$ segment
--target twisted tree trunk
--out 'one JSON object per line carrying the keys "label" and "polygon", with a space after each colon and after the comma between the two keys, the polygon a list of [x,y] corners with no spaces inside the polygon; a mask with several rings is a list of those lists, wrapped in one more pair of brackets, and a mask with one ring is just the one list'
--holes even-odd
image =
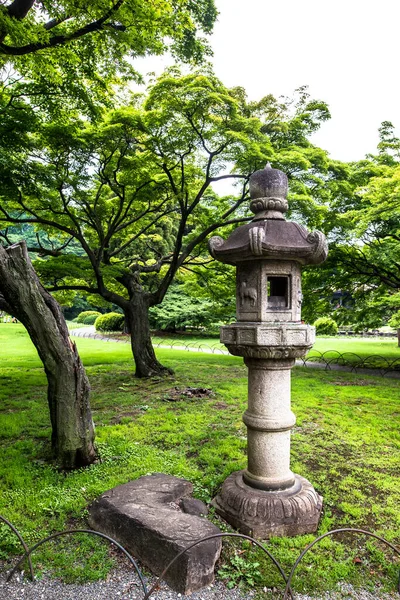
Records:
{"label": "twisted tree trunk", "polygon": [[157,360],[151,340],[148,311],[149,307],[143,293],[138,292],[132,296],[129,302],[125,304],[124,308],[125,322],[131,337],[131,346],[136,368],[135,375],[139,378],[143,378],[155,376],[163,376],[174,373],[171,369],[165,367]]}
{"label": "twisted tree trunk", "polygon": [[61,467],[69,469],[87,465],[95,460],[94,437],[94,429],[89,402],[89,383],[75,344],[71,341],[65,321],[58,304],[42,286],[33,268],[24,241],[7,248],[0,246],[0,308],[10,313],[24,324],[43,363],[48,382],[48,400],[52,430],[52,445],[55,456]]}

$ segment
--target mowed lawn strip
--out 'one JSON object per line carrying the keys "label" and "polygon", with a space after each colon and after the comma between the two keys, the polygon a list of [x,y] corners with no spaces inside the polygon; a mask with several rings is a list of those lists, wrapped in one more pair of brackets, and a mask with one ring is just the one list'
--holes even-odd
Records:
{"label": "mowed lawn strip", "polygon": [[[85,527],[87,503],[109,488],[148,473],[163,472],[186,478],[193,482],[196,496],[207,502],[213,497],[226,476],[246,466],[246,430],[241,418],[246,405],[247,372],[240,358],[161,349],[157,351],[160,361],[175,369],[175,378],[135,380],[129,345],[82,338],[76,340],[92,385],[91,401],[100,460],[89,468],[69,473],[60,472],[50,459],[50,429],[46,398],[46,380],[36,352],[21,325],[0,323],[0,342],[2,350],[0,375],[0,513],[15,524],[30,545],[48,534],[68,528]],[[295,368],[293,372],[292,403],[297,420],[292,437],[292,469],[310,480],[324,499],[324,511],[318,534],[340,527],[357,527],[381,534],[394,544],[400,544],[400,494],[398,482],[400,472],[399,381],[384,378]],[[325,540],[306,556],[294,581],[296,591],[314,592],[334,588],[337,582],[344,581],[374,589],[395,589],[399,566],[394,555],[381,544],[343,534]],[[66,538],[46,546],[34,556],[36,569],[62,575],[64,579],[85,581],[105,576],[115,562],[115,554],[102,542],[83,535],[78,538]],[[228,541],[217,571],[229,582],[252,581],[260,588],[283,587],[275,568],[265,556],[245,543]],[[296,538],[275,539],[268,541],[268,548],[288,572],[301,550],[316,537],[309,535]],[[0,526],[0,560],[20,552],[18,541],[5,526]],[[215,516],[211,516],[224,530],[231,531]]]}

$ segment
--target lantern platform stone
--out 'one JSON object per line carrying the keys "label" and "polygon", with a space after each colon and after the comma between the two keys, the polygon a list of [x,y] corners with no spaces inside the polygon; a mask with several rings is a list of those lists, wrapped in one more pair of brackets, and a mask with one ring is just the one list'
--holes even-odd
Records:
{"label": "lantern platform stone", "polygon": [[326,259],[328,250],[325,237],[319,230],[309,233],[302,225],[286,221],[288,180],[285,174],[267,164],[265,169],[257,171],[250,177],[249,183],[251,199],[250,208],[255,215],[252,221],[235,229],[226,241],[218,235],[209,240],[209,251],[216,260],[236,266],[236,323],[222,327],[220,338],[231,354],[243,357],[248,370],[248,406],[242,418],[247,428],[247,469],[231,475],[226,479],[219,494],[213,502],[218,513],[241,532],[262,538],[273,536],[292,536],[316,531],[322,508],[322,499],[307,480],[290,470],[290,433],[296,419],[290,407],[290,375],[296,359],[305,356],[315,341],[315,329],[301,322],[302,293],[301,288],[301,265],[318,265]]}
{"label": "lantern platform stone", "polygon": [[[104,493],[89,506],[89,523],[92,528],[112,537],[143,562],[155,575],[160,575],[171,561],[182,551],[203,538],[221,533],[218,528],[199,514],[208,512],[206,506],[201,502],[190,497],[193,490],[192,484],[183,479],[164,474],[148,475],[114,488]],[[214,568],[221,551],[221,538],[213,538],[194,546],[180,557],[165,574],[165,580],[172,589],[183,594],[189,594],[212,583],[214,579]]]}
{"label": "lantern platform stone", "polygon": [[306,354],[312,346],[315,340],[315,328],[299,323],[270,323],[266,322],[260,323],[247,323],[241,322],[221,327],[220,336],[221,342],[225,344],[231,354],[244,357],[265,358],[300,358]]}
{"label": "lantern platform stone", "polygon": [[240,471],[231,474],[225,481],[219,495],[211,502],[220,515],[243,534],[264,539],[275,536],[293,536],[316,532],[322,507],[322,499],[315,491],[312,485],[305,478],[295,475],[293,486],[284,490],[268,492],[254,489],[246,484],[244,480],[245,471]]}

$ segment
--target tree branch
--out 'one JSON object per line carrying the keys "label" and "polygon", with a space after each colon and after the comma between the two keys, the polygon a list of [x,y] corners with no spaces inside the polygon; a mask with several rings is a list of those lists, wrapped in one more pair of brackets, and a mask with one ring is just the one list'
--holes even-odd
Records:
{"label": "tree branch", "polygon": [[46,30],[50,30],[71,18],[71,16],[64,16],[66,17],[58,18],[54,18],[50,20],[46,23],[45,22],[44,27]]}
{"label": "tree branch", "polygon": [[35,0],[14,0],[6,9],[9,16],[17,19],[21,20],[26,17],[26,16],[31,9],[33,5]]}
{"label": "tree branch", "polygon": [[[38,42],[27,44],[23,46],[10,46],[0,42],[0,54],[18,56],[20,56],[36,52],[40,50],[46,49],[61,45],[80,38],[90,33],[104,29],[107,26],[106,21],[119,10],[124,1],[125,0],[118,0],[102,17],[84,26],[69,34],[52,36],[47,42]],[[23,5],[31,4],[27,12],[28,12],[34,2],[31,0],[15,0],[13,4],[17,3]],[[0,38],[1,42],[5,36]]]}

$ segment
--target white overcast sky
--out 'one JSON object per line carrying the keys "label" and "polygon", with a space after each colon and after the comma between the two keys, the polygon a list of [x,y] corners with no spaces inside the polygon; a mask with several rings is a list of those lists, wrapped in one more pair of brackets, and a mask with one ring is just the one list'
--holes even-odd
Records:
{"label": "white overcast sky", "polygon": [[[214,55],[212,59],[217,76],[229,87],[238,85],[245,88],[250,99],[256,100],[267,94],[291,96],[296,88],[308,84],[311,97],[327,101],[332,117],[314,137],[314,143],[329,151],[333,158],[346,161],[359,160],[367,153],[375,151],[378,140],[378,127],[383,120],[391,120],[400,136],[400,1],[395,0],[215,0],[220,13],[211,40]],[[168,60],[149,59],[149,69],[160,73]]]}

